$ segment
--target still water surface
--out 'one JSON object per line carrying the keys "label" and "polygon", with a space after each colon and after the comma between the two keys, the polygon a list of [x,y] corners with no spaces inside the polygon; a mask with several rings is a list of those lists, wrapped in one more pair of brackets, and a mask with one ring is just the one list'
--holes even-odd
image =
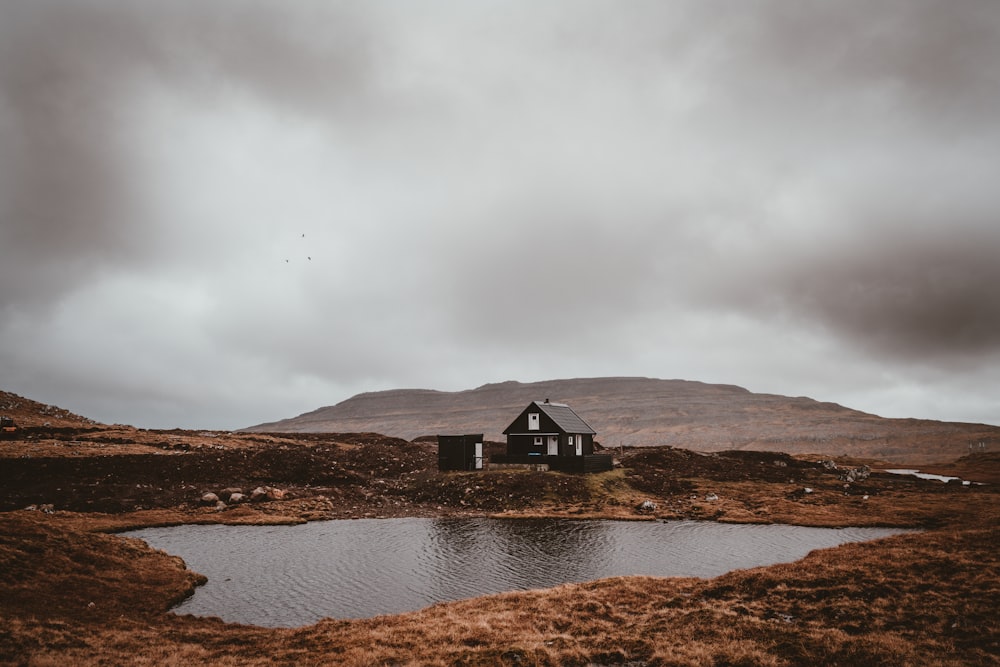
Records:
{"label": "still water surface", "polygon": [[797,560],[812,550],[887,536],[904,531],[880,528],[829,529],[771,525],[734,525],[705,522],[656,522],[405,518],[316,522],[294,526],[183,526],[143,529],[126,534],[184,559],[190,569],[208,576],[208,583],[174,610],[178,613],[220,617],[226,621],[275,627],[295,627],[325,618],[360,618],[415,610],[438,602],[624,575],[713,577],[732,570]]}

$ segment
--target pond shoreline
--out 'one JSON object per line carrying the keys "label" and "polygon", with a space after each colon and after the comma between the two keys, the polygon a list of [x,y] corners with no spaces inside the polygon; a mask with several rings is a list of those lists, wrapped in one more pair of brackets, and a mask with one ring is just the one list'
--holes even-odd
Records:
{"label": "pond shoreline", "polygon": [[[0,664],[242,664],[560,665],[621,664],[648,665],[862,663],[968,665],[1000,661],[999,585],[992,576],[1000,566],[1000,495],[994,485],[968,487],[873,472],[868,479],[847,484],[836,470],[776,453],[741,452],[708,456],[667,447],[625,451],[619,469],[599,475],[505,472],[439,474],[431,470],[432,451],[411,443],[340,444],[325,442],[230,456],[220,468],[186,466],[183,486],[140,466],[121,468],[114,456],[90,463],[94,477],[72,475],[80,463],[58,467],[55,476],[12,478],[2,493],[17,510],[0,513],[0,568],[6,593],[0,600]],[[149,526],[215,523],[262,525],[394,516],[663,520],[686,519],[733,523],[921,528],[923,532],[817,551],[794,563],[751,569],[708,579],[627,577],[436,604],[416,612],[356,621],[325,621],[295,629],[260,628],[172,614],[168,610],[204,580],[179,559],[114,533]],[[204,492],[232,484],[237,475],[255,475],[290,492],[281,499],[208,508],[197,501]],[[101,501],[102,488],[127,512],[67,511]],[[147,459],[161,464],[186,461],[169,454]],[[982,479],[996,479],[996,469],[981,469]],[[113,472],[115,484],[92,485]],[[45,460],[23,468],[33,475]],[[55,506],[41,502],[51,491]],[[33,480],[49,485],[35,492]],[[190,461],[214,460],[208,453]],[[640,510],[648,500],[656,509]]]}
{"label": "pond shoreline", "polygon": [[152,547],[183,558],[189,568],[207,576],[207,585],[173,612],[269,627],[296,627],[313,624],[323,618],[356,619],[414,611],[433,604],[499,593],[626,576],[687,577],[711,578],[735,570],[796,561],[815,549],[903,534],[904,529],[870,528],[821,528],[768,524],[734,524],[688,520],[632,521],[544,518],[509,520],[490,518],[453,517],[430,519],[409,517],[396,519],[364,519],[319,521],[297,526],[178,526],[131,531],[124,536],[143,540]]}

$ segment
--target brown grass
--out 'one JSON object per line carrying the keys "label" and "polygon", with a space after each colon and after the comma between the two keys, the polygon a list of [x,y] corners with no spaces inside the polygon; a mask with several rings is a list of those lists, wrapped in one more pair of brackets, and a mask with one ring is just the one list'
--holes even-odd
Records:
{"label": "brown grass", "polygon": [[[798,562],[735,572],[712,579],[628,577],[438,604],[413,613],[353,621],[326,621],[298,629],[257,628],[171,614],[168,610],[201,580],[177,558],[151,549],[143,543],[101,532],[188,522],[262,523],[300,521],[334,511],[351,516],[347,499],[327,512],[331,502],[314,497],[215,511],[194,507],[171,507],[115,514],[25,511],[0,513],[0,664],[21,665],[466,665],[1000,665],[1000,496],[991,485],[966,487],[877,474],[863,483],[845,486],[836,474],[777,455],[700,456],[677,449],[648,453],[619,470],[587,477],[512,472],[450,475],[395,473],[393,492],[370,497],[388,508],[427,512],[439,502],[445,514],[635,518],[698,518],[736,522],[916,526],[927,531],[814,552]],[[659,505],[654,517],[637,514],[634,505],[649,498]],[[494,495],[519,493],[518,502],[496,504]],[[962,464],[991,474],[982,460]]]}
{"label": "brown grass", "polygon": [[[992,528],[912,534],[814,552],[799,562],[736,572],[710,580],[636,577],[611,579],[436,605],[415,613],[355,621],[326,621],[300,629],[261,629],[162,613],[178,586],[188,584],[174,559],[148,550],[136,562],[149,561],[135,568],[114,564],[134,582],[114,585],[123,592],[93,591],[103,607],[92,620],[83,619],[78,608],[87,596],[54,603],[51,609],[13,615],[5,597],[1,651],[13,664],[258,665],[270,664],[417,665],[576,665],[599,664],[675,665],[926,664],[954,665],[995,664],[1000,657],[1000,623],[994,614],[1000,603],[996,529]],[[87,546],[95,538],[104,550],[143,550],[119,538],[56,532],[37,526],[29,530]],[[94,576],[82,565],[59,582],[76,590]],[[100,554],[95,560],[104,568],[117,556]]]}

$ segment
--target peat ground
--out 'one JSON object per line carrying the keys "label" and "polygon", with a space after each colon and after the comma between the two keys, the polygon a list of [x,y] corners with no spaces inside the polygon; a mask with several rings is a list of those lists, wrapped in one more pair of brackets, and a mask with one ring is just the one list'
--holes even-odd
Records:
{"label": "peat ground", "polygon": [[[1000,456],[986,452],[933,467],[935,472],[955,472],[981,484],[944,483],[878,472],[878,461],[825,461],[766,452],[701,453],[665,447],[614,450],[620,466],[607,474],[579,475],[512,470],[457,473],[436,472],[436,445],[367,434],[248,434],[144,430],[85,424],[23,430],[19,439],[0,443],[0,664],[230,664],[595,665],[998,664],[1000,660],[1000,538]],[[177,559],[110,532],[141,526],[191,522],[268,523],[340,518],[447,515],[545,516],[708,520],[829,526],[872,525],[920,527],[924,532],[815,552],[797,563],[737,572],[711,580],[624,578],[441,604],[410,614],[359,621],[329,621],[293,630],[246,627],[168,613],[201,579]],[[254,502],[203,504],[204,493],[239,490],[247,497],[258,486],[282,491]],[[849,472],[867,464],[874,472],[850,482]]]}

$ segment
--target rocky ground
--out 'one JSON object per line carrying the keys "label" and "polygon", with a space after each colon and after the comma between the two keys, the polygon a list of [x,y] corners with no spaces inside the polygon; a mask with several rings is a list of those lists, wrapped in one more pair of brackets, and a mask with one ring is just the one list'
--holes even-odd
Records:
{"label": "rocky ground", "polygon": [[[217,513],[223,522],[233,512],[285,513],[306,519],[483,513],[551,513],[618,517],[635,515],[643,502],[657,506],[643,513],[664,518],[712,518],[718,520],[768,522],[776,519],[821,525],[871,524],[927,525],[941,518],[922,514],[905,499],[916,495],[933,507],[933,498],[992,493],[992,487],[950,485],[880,472],[875,462],[802,459],[779,453],[744,451],[702,453],[667,447],[615,449],[617,470],[592,476],[512,470],[443,474],[436,471],[436,445],[430,441],[413,442],[372,434],[245,434],[88,427],[30,427],[0,444],[0,512],[32,507],[71,512],[116,514],[168,509],[205,519]],[[998,456],[986,454],[971,459],[983,464],[966,470],[980,481],[991,481]],[[487,443],[487,450],[501,450],[500,443]]]}
{"label": "rocky ground", "polygon": [[[30,423],[0,447],[0,664],[526,664],[833,664],[1000,664],[1000,626],[992,613],[999,604],[1000,455],[980,452],[934,468],[982,484],[942,483],[882,472],[883,462],[748,451],[704,453],[669,447],[615,449],[616,469],[591,476],[509,469],[440,474],[433,440],[409,441],[372,434],[284,434],[146,430],[102,425],[60,414],[60,423]],[[708,581],[625,579],[434,606],[426,611],[374,621],[332,621],[293,631],[242,627],[167,613],[202,580],[176,559],[107,533],[140,526],[190,522],[267,523],[342,518],[447,515],[545,516],[774,522],[824,526],[875,525],[920,527],[930,532],[825,552],[793,566],[765,568]],[[562,626],[556,619],[571,616],[576,622]]]}

